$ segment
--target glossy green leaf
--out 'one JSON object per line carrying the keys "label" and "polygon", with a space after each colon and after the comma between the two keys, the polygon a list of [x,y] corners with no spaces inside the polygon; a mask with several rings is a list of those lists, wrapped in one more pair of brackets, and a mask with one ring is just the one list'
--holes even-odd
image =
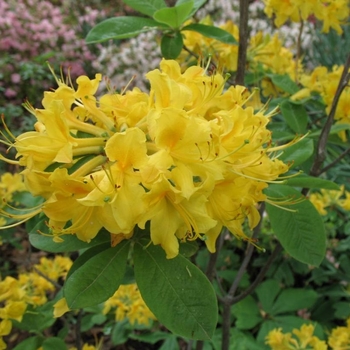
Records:
{"label": "glossy green leaf", "polygon": [[202,340],[210,340],[216,327],[218,311],[216,295],[211,284],[202,271],[184,257],[180,255],[172,259],[167,259],[164,250],[159,246],[150,245],[145,249],[141,241],[135,243],[134,252],[134,260],[135,278],[142,296],[147,305],[161,323],[173,333],[188,338]]}
{"label": "glossy green leaf", "polygon": [[138,34],[152,30],[158,27],[160,24],[152,19],[140,17],[128,16],[121,16],[107,19],[99,23],[88,32],[86,39],[87,44],[100,42],[112,39],[121,39],[130,38],[138,35]]}
{"label": "glossy green leaf", "polygon": [[56,321],[53,317],[53,306],[56,301],[51,301],[37,307],[28,306],[24,315],[21,322],[13,320],[13,326],[21,330],[35,333],[39,333],[52,326]]}
{"label": "glossy green leaf", "polygon": [[293,94],[299,91],[299,88],[297,84],[292,80],[288,74],[283,75],[277,74],[268,74],[267,76],[270,78],[274,85],[275,85],[282,90],[290,94]]}
{"label": "glossy green leaf", "polygon": [[[79,267],[75,269],[73,273],[68,276],[64,286],[64,296],[70,309],[82,308],[95,305],[105,301],[112,296],[119,286],[123,278],[126,266],[130,241],[126,240],[120,243],[115,247],[109,248],[98,252],[87,260],[83,264],[79,263]],[[72,267],[74,270],[74,263]]]}
{"label": "glossy green leaf", "polygon": [[18,345],[17,346],[12,349],[14,350],[36,350],[41,346],[43,339],[42,337],[36,336],[35,337],[31,337],[24,340]]}
{"label": "glossy green leaf", "polygon": [[310,265],[319,266],[325,256],[326,244],[325,228],[321,217],[311,202],[306,199],[301,199],[298,191],[288,186],[282,185],[271,185],[264,192],[273,201],[278,202],[278,199],[283,200],[289,200],[291,204],[282,209],[271,204],[267,203],[266,208],[270,221],[273,230],[283,247],[289,254],[297,260]]}
{"label": "glossy green leaf", "polygon": [[288,74],[281,75],[279,74],[268,74],[267,76],[270,78],[274,85],[275,85],[280,89],[292,95],[300,90],[299,86],[292,80]]}
{"label": "glossy green leaf", "polygon": [[155,12],[153,15],[154,20],[160,23],[166,24],[167,25],[174,29],[176,29],[180,27],[186,19],[188,19],[193,8],[194,2],[191,0],[182,3],[173,7],[163,8]]}
{"label": "glossy green leaf", "polygon": [[284,181],[284,184],[287,185],[295,187],[306,188],[310,188],[334,190],[340,190],[340,189],[339,185],[329,180],[319,178],[301,174],[301,175],[296,176],[291,178]]}
{"label": "glossy green leaf", "polygon": [[287,100],[280,104],[280,107],[282,114],[286,121],[289,127],[295,132],[299,134],[305,134],[307,130],[306,129],[308,120],[308,116],[306,110],[304,106],[300,104],[295,104]]}
{"label": "glossy green leaf", "polygon": [[124,3],[132,8],[137,11],[150,17],[152,17],[154,13],[158,10],[163,8],[167,6],[165,2],[162,0],[123,0]]}
{"label": "glossy green leaf", "polygon": [[[198,9],[204,5],[207,1],[208,0],[194,0],[193,3],[192,11],[190,12],[189,17],[191,17],[194,13],[198,11]],[[190,1],[188,0],[177,0],[176,3],[176,5],[180,5],[184,3]]]}
{"label": "glossy green leaf", "polygon": [[206,25],[198,23],[194,23],[186,26],[182,28],[182,31],[194,31],[199,33],[206,37],[208,37],[228,44],[232,44],[237,45],[238,43],[234,37],[228,32],[220,28],[208,25]]}
{"label": "glossy green leaf", "polygon": [[82,266],[89,260],[93,257],[105,250],[109,249],[111,244],[106,242],[92,247],[84,251],[74,262],[67,274],[66,279],[67,281],[71,275],[78,269]]}
{"label": "glossy green leaf", "polygon": [[[330,134],[336,134],[342,131],[346,130],[350,130],[350,124],[342,124],[338,123],[340,124],[336,124],[331,127]],[[318,130],[309,134],[309,137],[318,137],[321,135],[321,131],[323,130]]]}
{"label": "glossy green leaf", "polygon": [[308,138],[305,138],[295,144],[284,149],[282,154],[279,159],[285,162],[286,163],[291,163],[291,168],[298,166],[303,163],[313,155],[314,149],[314,143],[312,139]]}
{"label": "glossy green leaf", "polygon": [[319,296],[314,290],[308,289],[302,289],[292,288],[288,289],[282,290],[273,306],[272,310],[272,314],[274,315],[296,311],[302,309],[310,309],[314,305],[317,300]]}
{"label": "glossy green leaf", "polygon": [[161,48],[162,56],[167,59],[175,59],[180,55],[183,45],[183,40],[182,36],[180,32],[176,32],[172,33],[163,35],[162,39],[161,40]]}
{"label": "glossy green leaf", "polygon": [[252,296],[248,296],[236,304],[232,308],[232,312],[237,318],[235,325],[238,329],[245,330],[252,329],[263,320],[261,316],[259,308],[255,300]]}
{"label": "glossy green leaf", "polygon": [[64,235],[60,237],[63,241],[61,242],[53,242],[53,236],[47,236],[43,234],[39,233],[39,231],[44,233],[48,231],[48,228],[46,224],[47,219],[41,219],[37,224],[31,231],[29,234],[29,240],[32,246],[40,250],[56,253],[63,252],[71,252],[92,247],[93,246],[106,242],[110,242],[110,235],[107,231],[103,230],[100,231],[97,236],[88,243],[83,241],[79,240],[76,235]]}
{"label": "glossy green leaf", "polygon": [[66,350],[68,349],[67,346],[63,340],[57,337],[51,337],[46,339],[45,339],[42,345],[43,350]]}
{"label": "glossy green leaf", "polygon": [[259,302],[266,313],[270,314],[272,313],[273,305],[277,296],[280,292],[281,288],[279,281],[272,279],[265,281],[257,287],[256,292],[258,296]]}

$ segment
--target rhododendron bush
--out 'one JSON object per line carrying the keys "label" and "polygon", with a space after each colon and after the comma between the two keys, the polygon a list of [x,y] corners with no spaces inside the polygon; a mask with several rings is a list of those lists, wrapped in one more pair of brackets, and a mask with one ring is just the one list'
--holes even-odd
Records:
{"label": "rhododendron bush", "polygon": [[[287,47],[279,32],[258,31],[249,37],[249,2],[239,1],[239,22],[231,20],[218,24],[213,17],[198,17],[207,1],[179,0],[171,7],[161,0],[151,1],[123,0],[133,15],[111,17],[101,21],[88,32],[85,44],[74,42],[83,52],[87,44],[121,41],[120,51],[134,38],[150,33],[162,56],[147,72],[142,83],[130,75],[128,84],[115,86],[105,75],[103,63],[92,76],[78,70],[76,52],[69,58],[73,63],[69,71],[47,64],[55,83],[41,95],[41,107],[25,100],[23,107],[32,117],[32,127],[16,132],[2,115],[0,161],[11,169],[0,178],[2,245],[14,245],[13,234],[21,229],[28,245],[40,256],[27,272],[5,273],[0,282],[0,349],[6,349],[6,342],[20,344],[14,349],[90,349],[115,348],[120,345],[144,347],[148,342],[158,349],[328,349],[341,349],[349,344],[349,327],[334,327],[350,317],[349,296],[349,201],[348,167],[350,111],[349,106],[350,54],[344,64],[331,67],[314,66],[303,57],[303,26],[342,36],[349,13],[349,2],[342,0],[315,0],[311,4],[300,1],[263,1],[260,16],[278,27],[297,23],[299,32],[294,47]],[[48,39],[54,22],[42,20],[39,27],[28,25],[45,49],[55,44]],[[20,33],[16,44],[2,39],[2,46],[15,45],[30,56],[39,46],[21,44]],[[94,345],[81,341],[90,338],[81,334],[88,331],[94,334]],[[11,68],[13,87],[17,80],[15,65]],[[15,27],[7,26],[10,35],[19,34]],[[63,31],[65,40],[70,32],[68,25]],[[43,2],[43,12],[52,4]],[[22,339],[23,332],[35,333]]]}

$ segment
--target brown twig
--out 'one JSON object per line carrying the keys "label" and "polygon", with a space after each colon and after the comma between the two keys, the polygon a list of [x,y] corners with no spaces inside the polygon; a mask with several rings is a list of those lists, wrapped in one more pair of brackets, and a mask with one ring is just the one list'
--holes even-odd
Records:
{"label": "brown twig", "polygon": [[[223,304],[222,325],[222,350],[228,350],[229,348],[230,337],[231,317],[231,308],[234,303],[236,303],[234,296],[243,277],[249,263],[252,257],[253,252],[255,247],[250,244],[247,248],[245,256],[242,263],[232,284],[227,295],[218,300]],[[261,228],[262,220],[260,220],[258,225],[254,229],[252,237],[253,239],[257,237],[260,232]],[[259,209],[261,218],[265,209],[265,203],[262,203]],[[265,274],[268,269],[269,265],[266,269],[264,274],[258,282],[256,280],[253,282],[257,285],[255,287],[260,283]],[[250,290],[248,287],[249,291],[245,296],[249,295],[254,289]]]}
{"label": "brown twig", "polygon": [[[216,251],[212,254],[210,255],[208,265],[206,271],[206,275],[209,281],[212,282],[216,274],[216,265],[217,259],[222,248],[225,235],[227,233],[227,229],[224,229],[220,234],[216,241]],[[197,341],[196,348],[196,350],[202,350],[204,346],[204,341]],[[188,349],[190,349],[189,346]]]}
{"label": "brown twig", "polygon": [[330,131],[333,124],[336,110],[340,97],[345,87],[349,84],[350,76],[349,70],[350,66],[350,54],[349,54],[346,62],[335,94],[327,120],[323,128],[318,142],[316,154],[312,167],[310,171],[310,175],[317,176],[321,173],[322,169],[322,165],[326,157],[326,148]]}
{"label": "brown twig", "polygon": [[323,168],[319,171],[319,174],[321,174],[329,170],[330,169],[342,159],[348,154],[350,153],[350,147],[343,152],[332,162]]}
{"label": "brown twig", "polygon": [[240,0],[239,10],[240,12],[239,35],[239,46],[238,53],[237,72],[235,82],[238,85],[244,85],[244,78],[245,74],[246,62],[248,42],[248,21],[249,5],[249,1],[245,0]]}

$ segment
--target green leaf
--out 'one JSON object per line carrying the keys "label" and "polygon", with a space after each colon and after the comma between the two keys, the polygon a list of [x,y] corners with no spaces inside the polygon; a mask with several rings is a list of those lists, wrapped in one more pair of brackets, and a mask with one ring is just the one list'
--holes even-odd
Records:
{"label": "green leaf", "polygon": [[312,139],[308,138],[304,138],[293,145],[283,150],[283,152],[279,159],[280,159],[286,163],[292,163],[291,169],[303,163],[309,158],[313,155],[314,149],[314,144]]}
{"label": "green leaf", "polygon": [[320,188],[331,190],[340,190],[340,189],[339,185],[329,180],[323,179],[301,174],[295,177],[293,177],[284,181],[285,186],[286,185],[303,188],[313,188],[322,189]]}
{"label": "green leaf", "polygon": [[28,306],[26,311],[23,317],[21,322],[13,320],[13,324],[16,328],[30,332],[37,333],[41,332],[50,327],[57,321],[53,316],[53,306],[56,301],[50,301],[39,307]]}
{"label": "green leaf", "polygon": [[263,309],[266,313],[271,314],[272,312],[273,305],[277,296],[279,293],[281,288],[280,283],[276,280],[271,279],[265,281],[260,285],[257,287],[256,292],[258,296],[259,302],[260,302]]}
{"label": "green leaf", "polygon": [[315,303],[319,296],[314,290],[291,288],[293,289],[286,289],[281,292],[273,306],[272,311],[272,315],[274,315],[296,311],[302,309],[310,309]]}
{"label": "green leaf", "polygon": [[127,261],[130,240],[124,240],[115,247],[103,250],[92,257],[76,269],[67,279],[64,286],[64,296],[70,309],[82,308],[99,304],[111,297],[118,288],[123,278]]}
{"label": "green leaf", "polygon": [[159,246],[150,245],[146,250],[140,241],[135,243],[134,254],[134,260],[135,278],[142,296],[147,305],[161,323],[173,333],[187,338],[201,340],[209,340],[212,336],[216,327],[218,311],[216,295],[214,290],[211,284],[204,274],[193,264],[187,259],[180,255],[172,259],[166,259],[164,250]]}
{"label": "green leaf", "polygon": [[206,37],[208,37],[225,43],[230,44],[237,45],[238,43],[236,39],[228,32],[220,28],[214,26],[206,25],[198,23],[194,23],[186,26],[182,28],[182,31],[194,31],[199,33]]}
{"label": "green leaf", "polygon": [[236,304],[232,308],[232,312],[237,318],[235,325],[238,329],[246,330],[254,328],[258,324],[263,320],[260,313],[258,306],[255,300],[252,296],[248,296]]}
{"label": "green leaf", "polygon": [[111,340],[113,345],[120,345],[126,342],[131,334],[132,330],[131,326],[127,319],[124,319],[124,320],[120,322],[116,322],[112,330],[111,335]]}
{"label": "green leaf", "polygon": [[173,32],[175,33],[165,34],[163,35],[161,41],[161,48],[162,56],[167,59],[176,59],[179,55],[181,52],[183,45],[183,40],[182,36],[180,32]]}
{"label": "green leaf", "polygon": [[170,335],[163,343],[159,349],[160,350],[180,350],[179,343],[176,337],[177,336]]}
{"label": "green leaf", "polygon": [[[340,123],[332,126],[330,132],[331,135],[336,134],[337,134],[342,131],[346,130],[350,130],[350,124],[340,124]],[[323,130],[318,130],[309,134],[309,137],[318,137],[321,135],[321,131]]]}
{"label": "green leaf", "polygon": [[158,27],[160,24],[152,19],[140,17],[130,16],[121,16],[107,19],[99,23],[88,32],[86,39],[86,41],[88,44],[100,42],[112,39],[121,39],[130,38],[138,35],[138,34],[152,30]]}
{"label": "green leaf", "polygon": [[37,336],[33,337],[31,337],[26,339],[14,348],[12,349],[15,350],[37,350],[41,345],[43,340],[41,337]]}
{"label": "green leaf", "polygon": [[71,275],[93,257],[102,252],[110,248],[110,243],[105,242],[105,243],[100,244],[92,247],[84,251],[82,255],[81,255],[76,259],[68,272],[67,277],[66,275],[66,280],[68,280]]}
{"label": "green leaf", "polygon": [[[207,0],[193,0],[194,4],[192,10],[189,15],[188,17],[192,17],[192,16],[195,12],[207,2]],[[188,0],[177,0],[176,2],[176,6],[184,3],[190,1]]]}
{"label": "green leaf", "polygon": [[153,331],[149,333],[134,334],[130,334],[129,338],[143,342],[151,344],[154,344],[161,340],[163,340],[170,337],[171,335],[171,334],[160,331]]}
{"label": "green leaf", "polygon": [[32,246],[40,250],[56,253],[65,252],[71,252],[92,247],[93,246],[98,245],[105,242],[110,242],[110,235],[107,231],[103,230],[100,231],[97,236],[88,243],[83,241],[79,240],[76,235],[67,235],[61,236],[63,242],[53,242],[53,236],[48,236],[38,233],[38,231],[43,232],[48,230],[46,223],[47,219],[42,219],[44,220],[39,221],[29,234],[29,240]]}
{"label": "green leaf", "polygon": [[153,17],[157,22],[165,24],[169,26],[174,29],[176,29],[180,27],[186,19],[188,19],[192,11],[194,3],[193,0],[189,0],[173,7],[169,7],[163,8],[157,11],[153,15]]}
{"label": "green leaf", "polygon": [[43,350],[67,350],[67,347],[64,341],[61,339],[57,337],[52,337],[45,339],[43,343],[42,344]]}
{"label": "green leaf", "polygon": [[269,77],[273,83],[275,85],[282,90],[290,94],[293,94],[299,91],[299,88],[297,84],[292,80],[288,74],[283,75],[277,74],[267,74],[267,77]]}
{"label": "green leaf", "polygon": [[132,8],[137,11],[150,17],[152,17],[154,13],[158,10],[163,8],[166,7],[166,3],[162,0],[123,0],[124,3]]}
{"label": "green leaf", "polygon": [[304,106],[300,104],[295,104],[285,99],[280,105],[281,112],[287,123],[290,128],[295,132],[301,134],[305,134],[308,120],[308,116],[306,110]]}
{"label": "green leaf", "polygon": [[[264,349],[260,345],[256,344],[254,337],[250,333],[241,331],[234,327],[231,327],[230,331],[229,350],[260,350]],[[213,338],[212,345],[215,350],[222,350],[222,329],[218,327]],[[210,347],[204,349],[207,350],[212,348]]]}
{"label": "green leaf", "polygon": [[179,250],[180,254],[188,258],[189,257],[193,256],[198,250],[199,249],[197,241],[186,241],[188,242],[184,242],[180,243]]}
{"label": "green leaf", "polygon": [[266,208],[271,224],[273,230],[285,250],[295,259],[307,264],[319,266],[325,256],[326,244],[325,228],[321,217],[311,202],[305,199],[300,201],[301,197],[300,193],[296,190],[288,186],[282,185],[271,185],[265,190],[265,194],[272,200],[278,203],[278,199],[283,200],[290,200],[290,205],[286,206],[286,209],[282,209],[271,204],[267,203]]}

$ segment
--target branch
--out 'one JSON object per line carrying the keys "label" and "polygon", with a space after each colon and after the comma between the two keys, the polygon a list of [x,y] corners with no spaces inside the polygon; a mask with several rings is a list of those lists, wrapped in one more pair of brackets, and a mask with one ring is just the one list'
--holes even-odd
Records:
{"label": "branch", "polygon": [[[243,276],[250,261],[255,247],[251,244],[250,243],[247,249],[246,254],[231,287],[228,293],[228,295],[232,296],[232,298],[235,294]],[[265,209],[265,205],[264,201],[261,205],[259,209],[259,213],[261,218],[258,224],[254,229],[252,237],[253,239],[257,238],[257,237],[260,232],[262,221],[263,213]]]}
{"label": "branch", "polygon": [[331,168],[336,164],[348,154],[350,153],[350,148],[348,148],[342,153],[332,162],[323,168],[319,171],[319,174],[321,174],[327,171]]}
{"label": "branch", "polygon": [[240,0],[239,10],[240,12],[239,35],[239,46],[238,53],[237,72],[235,82],[238,85],[244,85],[244,79],[245,73],[246,61],[248,42],[248,21],[249,5],[249,1],[245,0]]}
{"label": "branch", "polygon": [[346,62],[337,88],[327,120],[322,130],[317,147],[317,151],[316,156],[309,174],[313,176],[318,176],[321,172],[321,168],[324,161],[326,157],[326,147],[330,131],[334,121],[335,112],[341,95],[346,86],[349,84],[350,76],[349,70],[350,66],[350,54],[349,54]]}
{"label": "branch", "polygon": [[280,243],[278,242],[274,250],[266,263],[260,271],[260,272],[256,278],[250,286],[243,292],[237,296],[232,298],[232,304],[238,303],[239,301],[243,299],[254,291],[257,286],[261,283],[274,260],[281,252],[283,248],[282,247]]}

